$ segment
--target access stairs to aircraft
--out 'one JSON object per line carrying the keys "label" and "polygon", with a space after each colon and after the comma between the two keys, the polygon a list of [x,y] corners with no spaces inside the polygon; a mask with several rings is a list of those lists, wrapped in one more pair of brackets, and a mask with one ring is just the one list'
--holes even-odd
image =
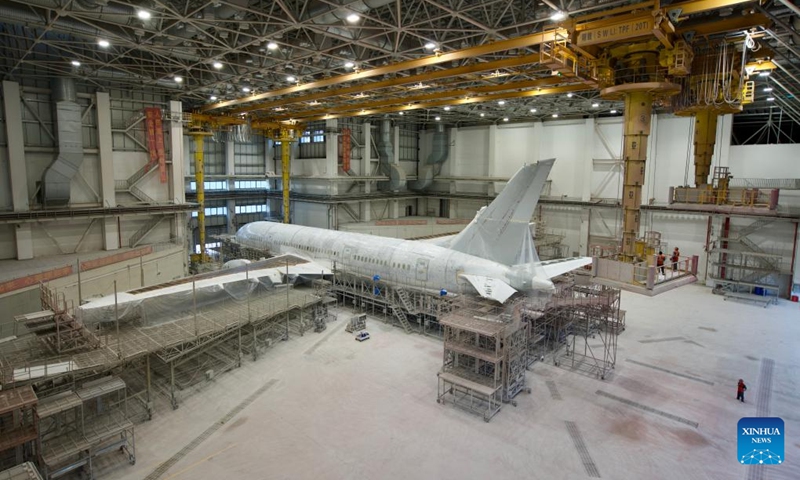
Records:
{"label": "access stairs to aircraft", "polygon": [[397,318],[406,333],[411,333],[411,326],[405,313],[402,308],[397,308],[399,307],[392,305],[391,309],[395,318]]}
{"label": "access stairs to aircraft", "polygon": [[418,313],[414,303],[411,298],[409,294],[406,290],[398,287],[395,291],[399,299],[401,304],[406,311],[411,314],[415,314]]}

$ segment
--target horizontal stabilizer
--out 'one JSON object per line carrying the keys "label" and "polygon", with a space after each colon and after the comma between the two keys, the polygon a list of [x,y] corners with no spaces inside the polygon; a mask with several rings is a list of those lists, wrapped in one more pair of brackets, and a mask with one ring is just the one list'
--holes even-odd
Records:
{"label": "horizontal stabilizer", "polygon": [[563,274],[584,266],[592,264],[592,257],[573,257],[575,258],[570,258],[546,261],[541,263],[541,268],[549,279]]}
{"label": "horizontal stabilizer", "polygon": [[482,297],[503,303],[517,291],[511,286],[499,279],[490,277],[475,275],[463,274],[459,277],[467,279]]}

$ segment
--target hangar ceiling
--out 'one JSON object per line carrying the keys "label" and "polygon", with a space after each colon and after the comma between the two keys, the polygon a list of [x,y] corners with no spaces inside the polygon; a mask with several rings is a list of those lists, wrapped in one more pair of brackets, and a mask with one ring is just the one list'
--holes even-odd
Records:
{"label": "hangar ceiling", "polygon": [[[250,110],[256,116],[287,117],[294,111],[321,112],[349,105],[371,105],[364,113],[381,112],[410,98],[422,106],[404,113],[410,121],[429,122],[438,117],[453,124],[572,116],[621,114],[621,103],[600,99],[593,87],[554,77],[550,68],[524,56],[535,57],[540,49],[534,44],[483,53],[482,47],[553,31],[558,23],[636,5],[643,9],[705,3],[715,8],[681,16],[679,25],[696,25],[703,22],[759,14],[768,16],[770,25],[749,31],[760,44],[773,50],[778,67],[771,76],[757,79],[756,101],[747,107],[748,114],[765,115],[777,108],[800,121],[800,112],[795,95],[800,89],[799,9],[787,0],[762,2],[632,2],[625,0],[520,1],[428,0],[209,0],[0,0],[0,45],[5,53],[0,69],[5,80],[70,75],[98,88],[150,88],[180,99],[195,108],[225,105],[214,112],[239,113]],[[363,78],[354,78],[316,89],[291,92],[255,102],[242,99],[364,72],[387,69],[399,63],[441,57],[467,51],[468,56]],[[558,22],[552,18],[559,11],[566,17]],[[539,88],[540,94],[521,94]],[[385,104],[373,109],[377,99]],[[512,85],[518,96],[508,94]],[[373,88],[377,81],[386,87]]]}

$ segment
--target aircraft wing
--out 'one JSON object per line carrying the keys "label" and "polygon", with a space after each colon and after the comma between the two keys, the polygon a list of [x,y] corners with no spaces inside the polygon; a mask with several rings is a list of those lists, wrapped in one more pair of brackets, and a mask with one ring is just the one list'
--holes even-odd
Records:
{"label": "aircraft wing", "polygon": [[477,275],[463,274],[459,276],[469,281],[471,285],[475,288],[482,297],[503,303],[511,296],[518,291],[501,280],[495,278]]}
{"label": "aircraft wing", "polygon": [[592,257],[575,257],[573,258],[560,259],[541,262],[540,266],[546,275],[548,279],[555,277],[592,263]]}

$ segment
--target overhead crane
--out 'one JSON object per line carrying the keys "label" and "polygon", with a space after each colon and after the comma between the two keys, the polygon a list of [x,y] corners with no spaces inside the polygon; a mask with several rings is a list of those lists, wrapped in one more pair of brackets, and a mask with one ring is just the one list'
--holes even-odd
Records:
{"label": "overhead crane", "polygon": [[208,259],[205,249],[205,203],[204,180],[204,139],[215,131],[233,126],[249,124],[252,131],[260,131],[265,137],[281,142],[282,188],[283,223],[290,223],[290,151],[291,143],[297,141],[302,133],[304,125],[297,123],[256,120],[249,120],[242,116],[218,115],[210,115],[199,113],[191,113],[186,116],[187,129],[185,133],[193,138],[195,144],[194,161],[197,202],[199,205],[198,218],[198,236],[202,251],[192,257],[195,263],[205,263]]}

